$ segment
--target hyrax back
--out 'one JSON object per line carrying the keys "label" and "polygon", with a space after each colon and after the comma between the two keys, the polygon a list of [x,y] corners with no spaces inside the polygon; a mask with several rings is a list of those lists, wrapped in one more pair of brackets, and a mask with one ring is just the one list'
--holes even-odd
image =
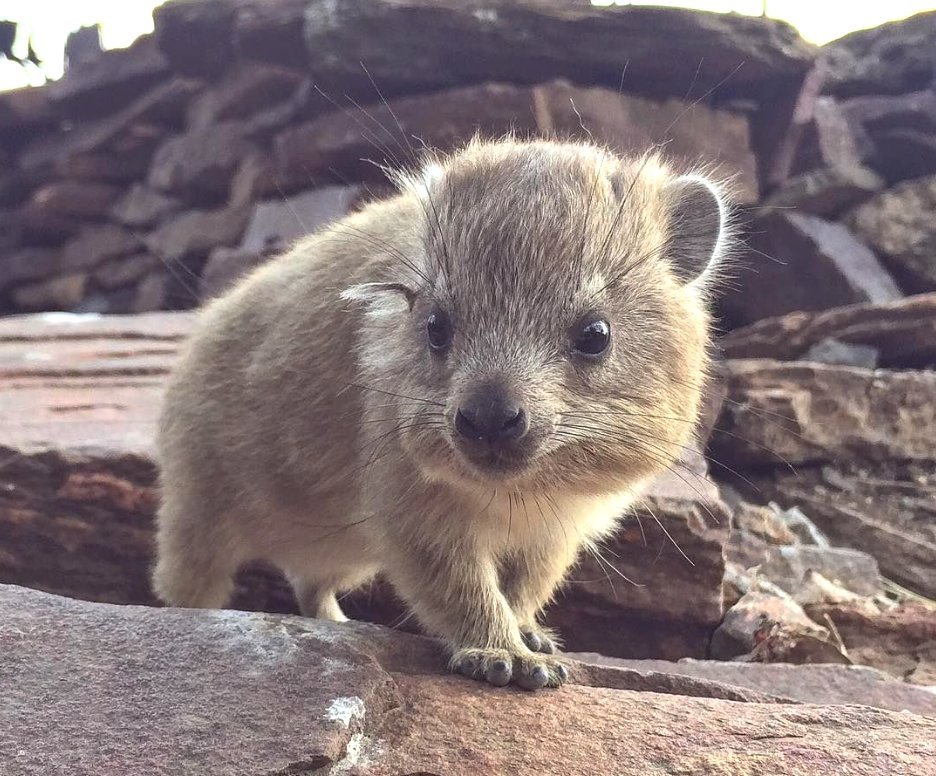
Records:
{"label": "hyrax back", "polygon": [[512,681],[529,688],[560,684],[567,676],[537,618],[583,546],[606,536],[647,479],[673,464],[693,430],[707,363],[708,322],[704,295],[727,238],[725,208],[717,188],[699,175],[678,176],[654,156],[626,160],[586,144],[478,142],[412,176],[400,176],[400,193],[308,238],[205,308],[168,389],[159,437],[162,479],[155,589],[173,605],[219,607],[226,603],[236,568],[253,559],[271,561],[287,573],[305,615],[344,619],[335,596],[383,573],[429,631],[447,641],[455,670],[499,685]]}

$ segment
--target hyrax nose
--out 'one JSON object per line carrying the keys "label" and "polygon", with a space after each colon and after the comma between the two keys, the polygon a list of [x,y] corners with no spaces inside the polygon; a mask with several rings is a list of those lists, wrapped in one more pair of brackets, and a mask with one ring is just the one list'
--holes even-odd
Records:
{"label": "hyrax nose", "polygon": [[464,402],[456,413],[455,426],[457,433],[468,440],[496,445],[508,444],[524,436],[529,428],[528,416],[523,407],[516,401],[498,389],[488,389],[479,391]]}

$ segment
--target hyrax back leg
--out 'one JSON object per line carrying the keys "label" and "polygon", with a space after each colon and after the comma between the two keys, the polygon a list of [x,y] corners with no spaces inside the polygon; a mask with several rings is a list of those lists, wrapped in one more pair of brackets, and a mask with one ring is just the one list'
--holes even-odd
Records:
{"label": "hyrax back leg", "polygon": [[157,562],[152,578],[154,592],[164,602],[172,606],[198,608],[222,608],[228,603],[233,589],[233,578],[242,560],[230,541],[222,540],[201,515],[183,512],[184,506],[170,498],[165,500],[159,511],[157,539]]}
{"label": "hyrax back leg", "polygon": [[289,577],[291,582],[300,612],[305,617],[330,620],[337,622],[344,622],[348,620],[337,601],[335,590],[313,580],[306,580],[294,577]]}
{"label": "hyrax back leg", "polygon": [[[321,558],[321,564],[304,567],[302,573],[287,572],[291,584],[301,613],[307,617],[343,622],[348,621],[337,600],[337,594],[352,590],[366,583],[375,575],[377,568],[369,563],[366,558],[359,555],[356,559],[359,565],[355,567],[351,560],[344,569],[334,563],[336,556],[332,557],[330,563]],[[340,553],[336,553],[339,560]]]}

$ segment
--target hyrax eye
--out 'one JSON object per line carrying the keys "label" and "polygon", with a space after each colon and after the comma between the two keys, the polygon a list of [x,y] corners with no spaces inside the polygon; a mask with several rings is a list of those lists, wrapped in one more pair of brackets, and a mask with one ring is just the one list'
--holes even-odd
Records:
{"label": "hyrax eye", "polygon": [[611,341],[611,330],[610,323],[604,318],[590,318],[580,323],[573,331],[573,350],[575,354],[589,358],[595,358],[600,356],[609,348]]}
{"label": "hyrax eye", "polygon": [[448,348],[451,343],[452,333],[452,328],[451,323],[448,317],[444,312],[438,310],[432,312],[427,319],[427,335],[430,346],[433,350],[442,351]]}

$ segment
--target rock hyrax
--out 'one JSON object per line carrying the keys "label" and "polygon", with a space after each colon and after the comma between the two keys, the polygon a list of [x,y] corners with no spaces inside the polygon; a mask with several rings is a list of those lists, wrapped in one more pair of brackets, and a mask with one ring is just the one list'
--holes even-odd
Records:
{"label": "rock hyrax", "polygon": [[656,155],[624,159],[589,144],[505,141],[472,143],[449,157],[431,159],[419,173],[398,175],[399,193],[301,241],[287,254],[259,268],[203,312],[168,389],[159,437],[162,480],[155,590],[169,605],[224,607],[239,565],[258,558],[273,563],[287,574],[305,616],[344,620],[336,596],[384,574],[427,630],[441,637],[450,649],[453,670],[495,684],[536,688],[562,684],[568,671],[554,654],[556,641],[537,621],[581,549],[606,537],[647,480],[673,464],[694,429],[707,362],[708,326],[706,295],[729,235],[721,189],[701,175],[679,175]]}

